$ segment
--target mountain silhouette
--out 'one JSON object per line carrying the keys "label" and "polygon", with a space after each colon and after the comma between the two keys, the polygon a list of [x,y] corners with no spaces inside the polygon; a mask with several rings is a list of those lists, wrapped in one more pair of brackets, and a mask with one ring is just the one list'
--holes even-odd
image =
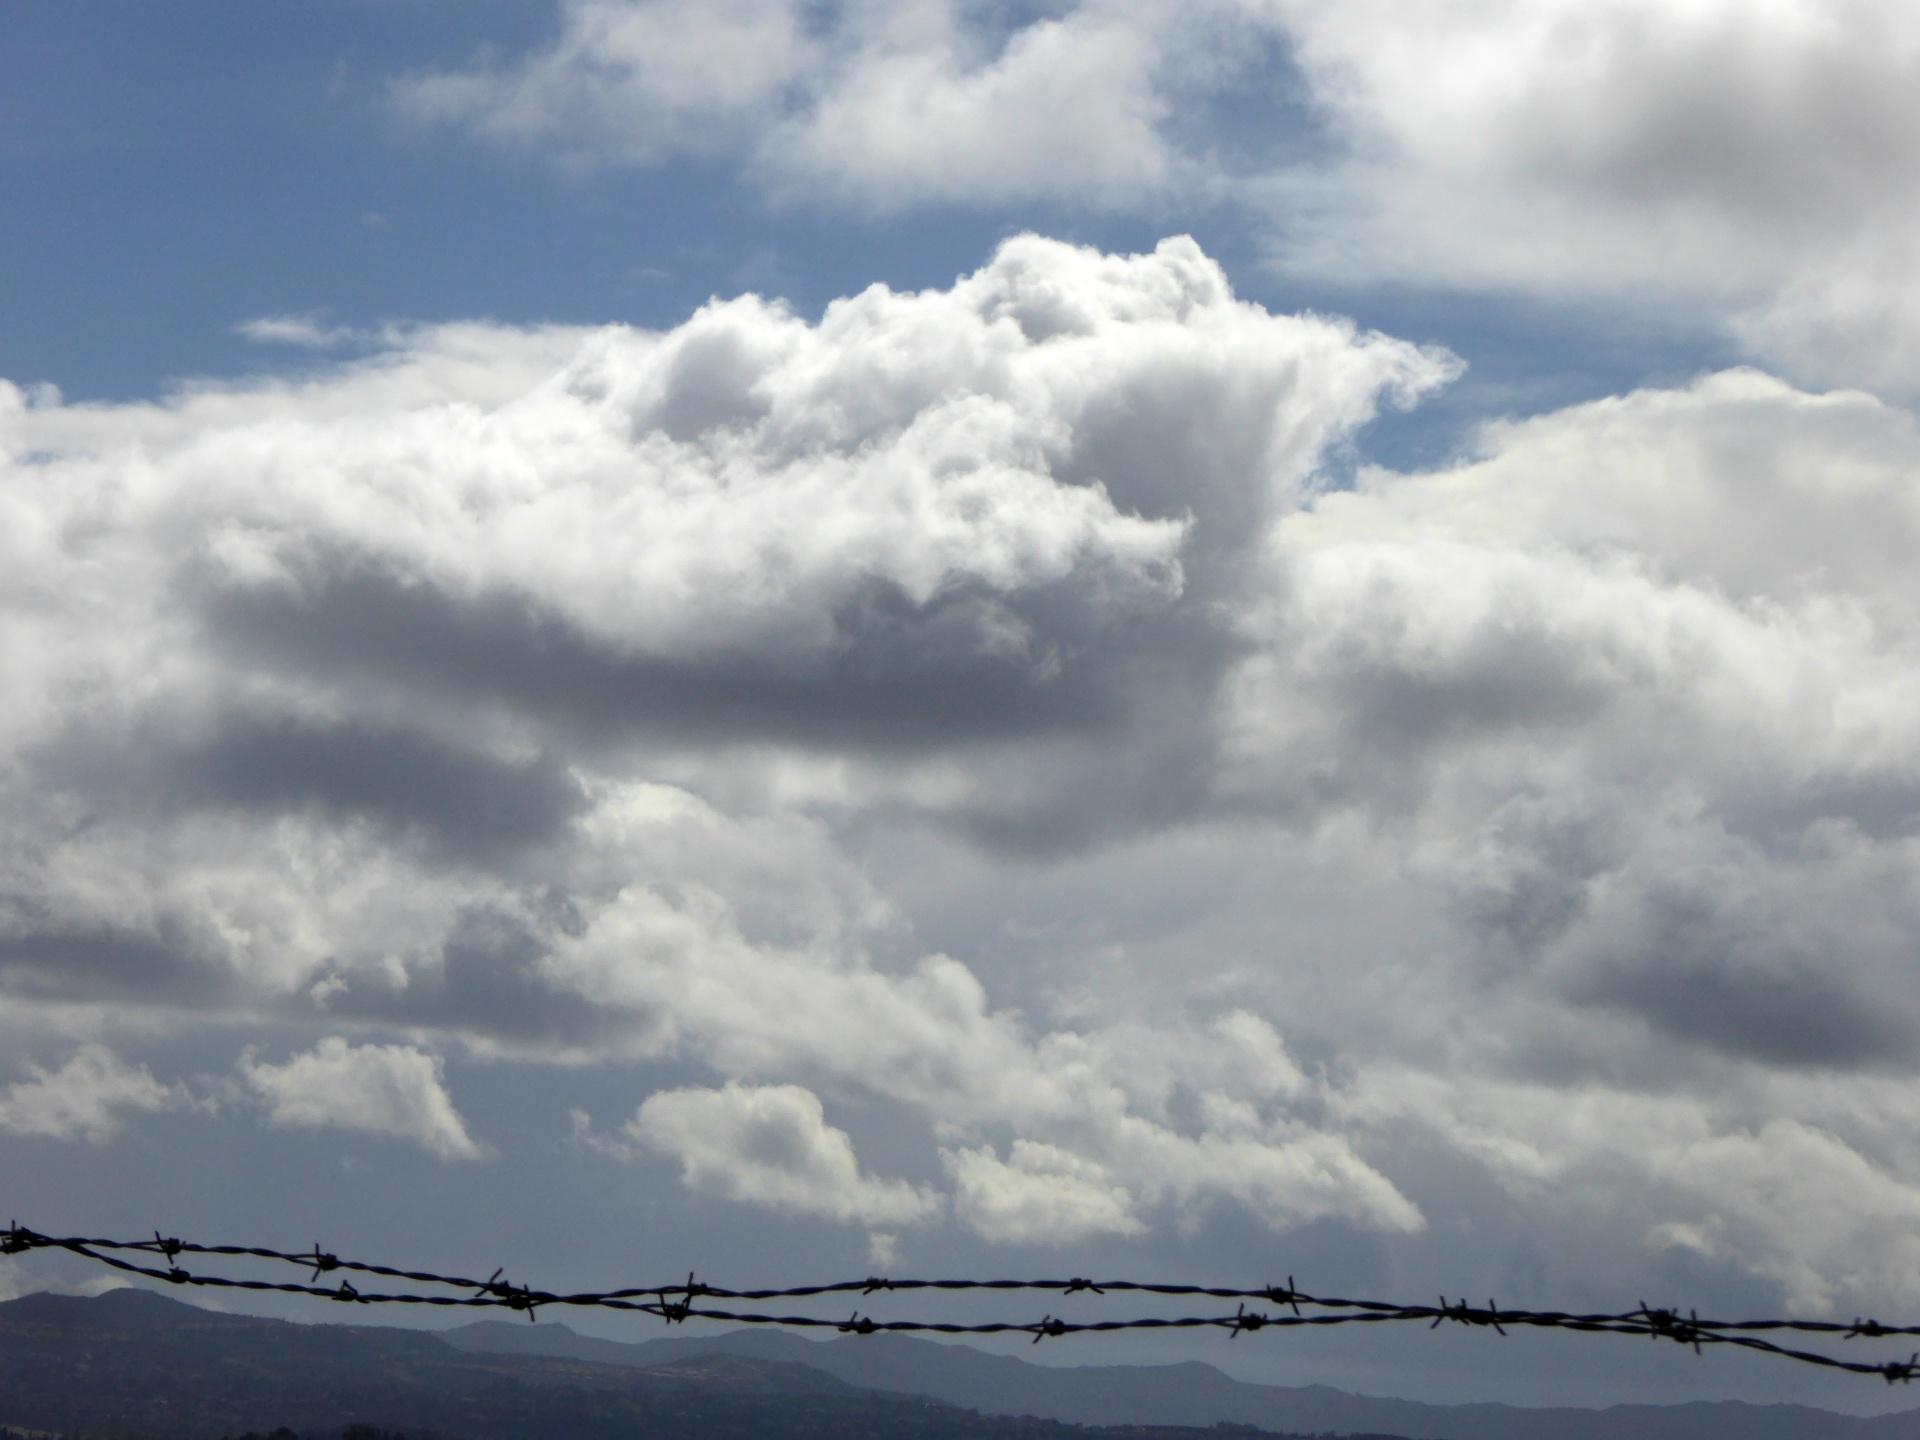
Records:
{"label": "mountain silhouette", "polygon": [[674,1350],[645,1365],[611,1364],[589,1358],[467,1350],[426,1331],[341,1324],[303,1324],[203,1310],[151,1292],[121,1289],[92,1299],[38,1293],[0,1305],[0,1432],[44,1432],[89,1440],[206,1440],[292,1431],[309,1436],[379,1433],[386,1440],[638,1440],[697,1435],[702,1440],[958,1440],[1219,1440],[1219,1432],[1135,1426],[1084,1428],[1044,1419],[989,1415],[928,1398],[855,1386],[820,1369],[773,1356],[718,1349]]}
{"label": "mountain silhouette", "polygon": [[558,1322],[533,1325],[483,1321],[439,1333],[450,1344],[478,1352],[562,1356],[636,1367],[658,1366],[676,1357],[723,1353],[804,1365],[870,1390],[927,1396],[988,1414],[1025,1415],[1087,1425],[1213,1426],[1225,1424],[1306,1435],[1386,1433],[1418,1440],[1920,1440],[1920,1409],[1865,1419],[1797,1405],[1728,1401],[1584,1408],[1542,1408],[1489,1404],[1446,1405],[1358,1396],[1326,1386],[1286,1387],[1246,1383],[1204,1363],[1072,1367],[1044,1366],[955,1344],[884,1333],[816,1341],[785,1330],[743,1329],[630,1344],[580,1335]]}

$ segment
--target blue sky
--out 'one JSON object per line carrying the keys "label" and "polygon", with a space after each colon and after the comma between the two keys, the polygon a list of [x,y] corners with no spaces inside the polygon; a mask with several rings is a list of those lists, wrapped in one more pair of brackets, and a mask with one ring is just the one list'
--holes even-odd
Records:
{"label": "blue sky", "polygon": [[[1242,294],[1278,310],[1322,309],[1407,338],[1440,341],[1471,361],[1470,378],[1377,443],[1433,456],[1483,413],[1523,412],[1690,374],[1731,355],[1724,341],[1662,320],[1567,299],[1377,283],[1345,284],[1285,273],[1264,261],[1264,228],[1236,202],[1188,195],[1118,212],[1045,202],[930,206],[879,216],[769,199],[727,162],[684,158],[645,168],[567,167],[408,124],[389,101],[394,78],[456,64],[490,47],[507,53],[552,39],[558,17],[538,6],[355,3],[286,9],[198,3],[167,7],[101,4],[43,9],[15,25],[6,54],[5,160],[14,221],[0,238],[7,274],[0,371],[22,382],[53,382],[74,400],[156,396],[189,377],[286,369],[290,357],[250,342],[236,327],[260,315],[313,314],[344,327],[457,319],[671,326],[709,297],[759,289],[809,311],[875,282],[909,289],[951,282],[1007,235],[1026,229],[1111,249],[1143,249],[1166,233],[1193,233],[1230,271]],[[1279,75],[1267,94],[1237,94],[1210,108],[1211,143],[1235,144],[1243,127],[1270,153],[1324,146],[1297,78]]]}
{"label": "blue sky", "polygon": [[[1,20],[0,585],[0,1161],[23,1224],[303,1244],[570,1284],[736,1264],[770,1280],[909,1269],[1175,1274],[1609,1309],[1646,1299],[1892,1320],[1920,1303],[1914,944],[1920,933],[1916,428],[1920,25],[1892,3],[1144,0],[341,3],[34,6]],[[1752,1363],[1576,1345],[1371,1337],[1232,1351],[1247,1376],[1447,1399],[1797,1398],[1861,1408],[1900,1399]],[[43,1261],[6,1270],[8,1290],[90,1278]],[[1087,1359],[1219,1353],[1170,1343],[1093,1349]]]}

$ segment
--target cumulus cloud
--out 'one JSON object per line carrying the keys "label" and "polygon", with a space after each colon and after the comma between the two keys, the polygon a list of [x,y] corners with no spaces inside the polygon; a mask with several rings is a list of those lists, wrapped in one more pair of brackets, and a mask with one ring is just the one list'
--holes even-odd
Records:
{"label": "cumulus cloud", "polygon": [[[1334,1213],[1384,1230],[1415,1230],[1424,1223],[1417,1209],[1343,1137],[1305,1122],[1315,1095],[1269,1024],[1242,1012],[1205,1028],[1138,1032],[1119,1026],[1037,1033],[1018,1013],[993,1006],[972,970],[947,956],[929,957],[904,973],[749,943],[716,897],[679,909],[652,891],[630,886],[580,936],[555,946],[551,973],[590,998],[601,1011],[631,1015],[644,1053],[695,1055],[729,1074],[745,1077],[799,1076],[909,1105],[943,1126],[968,1130],[1011,1123],[1041,1147],[1015,1151],[1015,1159],[1064,1153],[1055,1144],[1069,1140],[1088,1169],[1123,1187],[1104,1204],[1126,1215],[1135,1203],[1180,1209],[1210,1198],[1238,1198],[1279,1226]],[[1024,1202],[1001,1199],[1020,1178],[982,1150],[950,1163],[970,1188],[960,1214],[990,1237],[1044,1233],[1041,1221],[1006,1218]],[[1192,1131],[1170,1124],[1168,1106],[1181,1088],[1190,1088],[1200,1111]],[[1131,1228],[1117,1223],[1076,1229],[1062,1218],[1053,1227],[1060,1236]]]}
{"label": "cumulus cloud", "polygon": [[50,1071],[29,1061],[25,1067],[30,1077],[0,1091],[0,1128],[20,1134],[103,1143],[120,1129],[128,1112],[149,1113],[177,1108],[189,1102],[182,1088],[161,1084],[145,1066],[131,1066],[103,1045],[92,1043],[81,1046],[59,1070]]}
{"label": "cumulus cloud", "polygon": [[1104,1234],[1137,1235],[1147,1227],[1134,1213],[1133,1198],[1103,1165],[1057,1147],[1021,1139],[1013,1144],[1010,1160],[1002,1161],[988,1148],[948,1151],[943,1157],[955,1184],[955,1205],[960,1216],[987,1239],[1005,1243],[1066,1243]]}
{"label": "cumulus cloud", "polygon": [[1287,242],[1292,263],[1330,274],[1536,290],[1539,294],[1659,292],[1729,320],[1752,344],[1808,374],[1910,386],[1916,374],[1905,309],[1916,257],[1910,236],[1920,185],[1914,82],[1920,71],[1920,32],[1910,8],[1885,0],[1810,0],[1778,6],[1609,0],[1605,3],[1284,5],[1278,7],[1307,81],[1349,143],[1330,170],[1273,176],[1275,203],[1307,219]]}
{"label": "cumulus cloud", "polygon": [[441,1060],[409,1045],[352,1045],[338,1036],[325,1038],[314,1050],[277,1065],[258,1061],[250,1049],[238,1066],[243,1082],[265,1103],[269,1121],[277,1126],[334,1127],[411,1141],[446,1159],[477,1159],[486,1152],[471,1138],[443,1084]]}
{"label": "cumulus cloud", "polygon": [[[1499,1197],[1501,1220],[1604,1288],[1680,1255],[1814,1306],[1920,1294],[1906,1236],[1920,1169],[1902,1107],[1920,1058],[1911,969],[1920,784],[1919,434],[1910,414],[1858,392],[1814,393],[1744,370],[1488,428],[1455,465],[1329,482],[1325,460],[1382,406],[1412,402],[1454,373],[1447,356],[1241,303],[1190,241],[1116,257],[1023,237],[947,290],[851,296],[811,323],[759,299],[716,302],[673,331],[433,329],[297,384],[207,387],[155,406],[33,406],[5,391],[0,720],[0,977],[11,1012],[275,1019],[336,1037],[242,1077],[281,1123],[358,1125],[455,1157],[477,1152],[426,1046],[486,1057],[685,1066],[624,1133],[702,1191],[873,1227],[959,1225],[983,1243],[1146,1246],[1223,1212],[1393,1236],[1396,1255],[1457,1259],[1463,1171]],[[876,1178],[855,1156],[870,1115],[924,1136],[927,1172]]]}
{"label": "cumulus cloud", "polygon": [[566,0],[555,40],[516,62],[407,77],[395,84],[395,101],[417,119],[466,124],[495,140],[553,148],[574,160],[653,164],[679,154],[742,155],[776,193],[831,193],[880,210],[927,202],[992,202],[1061,196],[1098,205],[1125,204],[1169,186],[1181,164],[1161,132],[1167,106],[1159,83],[1168,60],[1128,6],[1085,6],[1003,27],[946,0],[902,6],[855,3],[821,8],[788,0],[732,0],[722,5],[683,0]]}
{"label": "cumulus cloud", "polygon": [[1913,1224],[1920,1188],[1911,1142],[1896,1118],[1913,1101],[1910,1079],[1857,1087],[1832,1078],[1750,1076],[1714,1095],[1568,1087],[1486,1078],[1451,1080],[1382,1065],[1347,1102],[1370,1121],[1415,1117],[1476,1158],[1528,1207],[1556,1212],[1560,1225],[1589,1228],[1625,1192],[1643,1196],[1631,1213],[1646,1228],[1630,1238],[1654,1251],[1682,1251],[1767,1277],[1795,1308],[1830,1311],[1840,1297],[1863,1303],[1905,1304],[1920,1282]]}
{"label": "cumulus cloud", "polygon": [[[1226,794],[1308,821],[1350,866],[1392,865],[1446,913],[1454,939],[1372,962],[1380,982],[1414,986],[1379,1065],[1331,1099],[1369,1127],[1414,1118],[1489,1167],[1525,1203],[1581,1227],[1599,1222],[1575,1197],[1639,1195],[1643,1245],[1680,1248],[1769,1276],[1797,1303],[1825,1307],[1843,1294],[1893,1300],[1912,1294],[1908,1222],[1920,1175],[1888,1091],[1920,1055],[1911,997],[1916,595],[1900,555],[1914,539],[1920,443],[1911,415],[1859,393],[1809,394],[1748,371],[1488,429],[1478,456],[1433,475],[1368,474],[1274,526],[1275,600],[1248,623],[1266,646],[1228,682]],[[1372,987],[1326,987],[1301,976],[1282,988],[1298,1001],[1350,1006]],[[1384,1055],[1389,1044],[1432,1056],[1419,1074]],[[1342,1023],[1355,1036],[1375,1026],[1355,1008]]]}
{"label": "cumulus cloud", "polygon": [[562,12],[562,33],[549,47],[514,66],[416,76],[398,85],[399,102],[422,118],[465,121],[502,140],[557,140],[578,153],[602,152],[644,163],[732,142],[775,112],[814,58],[803,12],[785,0],[731,0],[701,5],[682,0],[636,5],[572,0]]}
{"label": "cumulus cloud", "polygon": [[939,1211],[939,1197],[900,1180],[875,1177],[862,1172],[847,1133],[826,1123],[822,1103],[810,1090],[794,1085],[744,1086],[731,1082],[721,1089],[685,1088],[650,1095],[626,1128],[630,1137],[681,1161],[683,1182],[693,1190],[729,1199],[872,1226],[899,1226],[925,1220]]}
{"label": "cumulus cloud", "polygon": [[[1051,762],[1080,735],[1134,731],[1144,746],[1190,750],[1204,735],[1144,731],[1127,717],[1151,704],[1194,726],[1231,643],[1209,619],[1264,517],[1289,508],[1325,447],[1389,399],[1407,399],[1450,374],[1446,359],[1328,322],[1275,317],[1238,301],[1190,241],[1116,258],[1023,238],[951,290],[901,296],[878,288],[833,306],[817,325],[752,298],[712,305],[672,333],[432,331],[402,350],[290,388],[205,389],[166,406],[31,409],[5,391],[9,691],[0,733],[13,756],[1,968],[17,993],[233,1004],[243,997],[338,995],[342,980],[428,974],[452,992],[466,970],[518,969],[553,919],[531,897],[599,848],[631,838],[620,747],[795,746],[813,753],[921,757],[906,769],[838,773],[842,794],[1046,827],[1024,768],[1112,796],[1122,811],[1192,802],[1147,771],[1131,796],[1104,774]],[[999,767],[956,769],[928,758],[983,742],[1026,746]]]}
{"label": "cumulus cloud", "polygon": [[[12,752],[1,975],[16,999],[435,1030],[488,1055],[684,1058],[743,1086],[659,1101],[645,1116],[661,1137],[690,1105],[795,1105],[797,1084],[864,1093],[968,1137],[995,1125],[1108,1170],[1145,1211],[1215,1195],[1260,1205],[1276,1225],[1347,1208],[1363,1223],[1406,1229],[1418,1212],[1353,1144],[1312,1119],[1315,1090],[1266,1021],[1202,1016],[1162,1037],[1076,1028],[995,1000],[967,961],[923,949],[842,828],[887,817],[996,852],[1073,851],[1206,806],[1216,687],[1249,643],[1227,621],[1261,584],[1261,536],[1312,493],[1320,459],[1383,405],[1409,403],[1455,373],[1451,358],[1320,319],[1275,316],[1240,301],[1190,240],[1114,257],[1023,236],[949,290],[852,296],[812,324],[757,298],[713,303],[673,332],[448,329],[393,336],[394,351],[289,385],[201,389],[164,405],[8,410],[12,686],[0,727]],[[332,1038],[306,1057],[242,1069],[280,1123],[345,1125],[408,1137],[451,1157],[475,1151],[425,1052]],[[922,1202],[853,1170],[862,1215],[891,1226]],[[844,1155],[819,1122],[793,1184],[824,1185]],[[745,1193],[770,1175],[703,1154],[694,1168]],[[1189,1089],[1207,1106],[1195,1124],[1174,1115]]]}
{"label": "cumulus cloud", "polygon": [[569,0],[552,43],[519,60],[405,79],[396,95],[411,113],[584,159],[653,163],[682,152],[737,158],[771,194],[874,206],[1041,201],[1139,209],[1224,196],[1264,221],[1276,258],[1292,272],[1360,284],[1382,281],[1640,304],[1722,332],[1805,378],[1911,389],[1920,373],[1911,295],[1920,255],[1912,238],[1920,188],[1920,25],[1898,0],[1803,0],[1759,7],[1726,0],[1514,0],[1409,4],[1401,0],[1221,0],[1173,6],[1149,0],[1081,0],[1025,15],[937,0],[902,7],[761,0],[715,7],[674,0]]}

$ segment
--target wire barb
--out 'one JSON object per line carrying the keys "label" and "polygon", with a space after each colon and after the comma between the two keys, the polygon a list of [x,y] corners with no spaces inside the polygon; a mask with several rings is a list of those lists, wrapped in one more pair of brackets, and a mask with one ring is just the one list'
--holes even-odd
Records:
{"label": "wire barb", "polygon": [[1656,1339],[1667,1338],[1692,1347],[1697,1355],[1701,1352],[1702,1339],[1717,1338],[1708,1335],[1707,1330],[1715,1328],[1710,1323],[1704,1328],[1695,1311],[1690,1311],[1687,1318],[1681,1318],[1676,1309],[1656,1309],[1647,1307],[1643,1301],[1633,1318],[1644,1322],[1647,1332]]}
{"label": "wire barb", "polygon": [[1301,1316],[1300,1301],[1302,1297],[1296,1288],[1293,1275],[1289,1275],[1286,1287],[1268,1286],[1262,1295],[1274,1304],[1290,1306],[1294,1316]]}
{"label": "wire barb", "polygon": [[1909,1360],[1901,1362],[1888,1362],[1879,1367],[1888,1384],[1911,1382],[1920,1371],[1920,1352],[1916,1352]]}

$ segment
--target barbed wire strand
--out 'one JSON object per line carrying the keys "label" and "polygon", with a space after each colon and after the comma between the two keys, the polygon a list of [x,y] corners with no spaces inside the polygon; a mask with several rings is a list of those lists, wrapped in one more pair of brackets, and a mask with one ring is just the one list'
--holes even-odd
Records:
{"label": "barbed wire strand", "polygon": [[[513,1310],[534,1319],[543,1307],[592,1308],[649,1314],[672,1324],[694,1319],[859,1334],[1030,1335],[1034,1341],[1080,1334],[1132,1331],[1214,1329],[1238,1335],[1265,1330],[1418,1322],[1490,1328],[1504,1335],[1508,1328],[1647,1336],[1692,1347],[1729,1346],[1785,1360],[1902,1383],[1920,1378],[1920,1351],[1903,1360],[1872,1362],[1795,1348],[1764,1337],[1768,1332],[1841,1337],[1845,1340],[1920,1336],[1920,1325],[1885,1325],[1871,1319],[1848,1322],[1794,1319],[1716,1320],[1640,1303],[1635,1310],[1608,1314],[1500,1308],[1491,1298],[1483,1308],[1464,1300],[1425,1305],[1313,1295],[1288,1282],[1254,1288],[1092,1279],[863,1279],[778,1288],[734,1289],[708,1284],[690,1273],[685,1281],[607,1291],[561,1293],[512,1284],[498,1268],[486,1280],[344,1260],[316,1245],[303,1253],[253,1246],[199,1244],[162,1236],[131,1241],[43,1234],[14,1223],[0,1233],[0,1256],[57,1249],[133,1275],[182,1286],[293,1294],[355,1304]],[[855,1309],[847,1319],[714,1308],[696,1301],[761,1302],[923,1291],[942,1292],[1042,1292],[1099,1297],[1131,1295],[1239,1302],[1234,1313],[1070,1320],[1047,1314],[1037,1321],[956,1322],[914,1319],[879,1319]],[[273,1261],[312,1271],[304,1282],[264,1280],[190,1271],[178,1263],[182,1256]],[[468,1293],[360,1290],[351,1283],[349,1274]],[[126,1256],[158,1256],[165,1266],[144,1263]],[[338,1284],[320,1285],[321,1275],[342,1273]],[[1273,1311],[1249,1310],[1246,1302],[1271,1304]]]}

